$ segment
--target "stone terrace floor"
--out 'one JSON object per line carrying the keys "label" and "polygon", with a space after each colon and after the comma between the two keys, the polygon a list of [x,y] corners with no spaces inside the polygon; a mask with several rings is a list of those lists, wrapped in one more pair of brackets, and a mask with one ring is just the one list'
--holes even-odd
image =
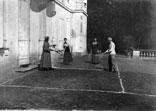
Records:
{"label": "stone terrace floor", "polygon": [[[150,74],[156,74],[156,59],[154,60],[149,59],[148,61],[148,59],[144,60],[145,59],[140,59],[134,58],[134,59],[126,57],[126,56],[121,55],[117,55],[116,58],[117,63],[119,70],[119,71],[126,72],[134,72]],[[107,55],[104,55],[103,57],[102,53],[100,56],[99,54],[100,60],[100,64],[94,65],[90,63],[91,58],[90,55],[86,55],[81,57],[76,57],[75,56],[74,61],[71,65],[67,65],[59,64],[63,61],[62,60],[61,58],[55,65],[55,67],[68,68],[76,68],[89,69],[100,70],[102,71],[103,69],[106,70],[108,69],[107,60]]]}
{"label": "stone terrace floor", "polygon": [[55,65],[56,69],[51,71],[38,71],[37,69],[20,75],[18,78],[11,79],[0,84],[0,109],[50,109],[71,110],[75,109],[82,110],[114,110],[147,111],[156,110],[156,61],[147,61],[136,59],[127,58],[124,56],[117,56],[116,59],[119,71],[116,73],[111,73],[107,71],[107,56],[102,57],[101,54],[100,64],[94,65],[90,64],[90,57],[87,55],[82,57],[75,57],[74,62],[70,65],[66,65],[60,64],[62,60],[61,58]]}

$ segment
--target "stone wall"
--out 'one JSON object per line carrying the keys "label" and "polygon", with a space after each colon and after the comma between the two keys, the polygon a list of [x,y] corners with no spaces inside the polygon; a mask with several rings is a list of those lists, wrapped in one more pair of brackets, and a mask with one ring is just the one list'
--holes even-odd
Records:
{"label": "stone wall", "polygon": [[[41,57],[43,41],[45,36],[49,36],[50,38],[49,44],[56,44],[60,50],[63,48],[63,40],[65,37],[68,38],[69,42],[73,48],[72,52],[79,52],[83,53],[86,49],[86,29],[87,17],[82,10],[80,13],[70,9],[62,4],[60,4],[56,1],[54,2],[47,8],[49,4],[49,0],[44,0],[45,3],[39,4],[37,0],[0,0],[0,79],[9,78],[14,74],[16,68],[26,64],[31,65],[38,64]],[[59,55],[53,52],[51,53],[53,65],[55,65]],[[51,12],[46,11],[51,9]],[[10,50],[4,50],[8,48]],[[45,4],[48,3],[48,5]]]}
{"label": "stone wall", "polygon": [[0,0],[0,42],[1,40],[0,48],[9,48],[9,52],[8,50],[0,50],[0,80],[4,78],[6,78],[10,75],[14,73],[14,69],[18,64],[17,65],[18,57],[17,59],[18,53],[18,1],[16,0]]}

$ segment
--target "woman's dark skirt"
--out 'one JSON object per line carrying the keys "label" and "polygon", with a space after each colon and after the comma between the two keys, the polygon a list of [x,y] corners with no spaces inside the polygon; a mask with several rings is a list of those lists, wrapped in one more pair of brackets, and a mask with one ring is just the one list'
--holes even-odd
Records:
{"label": "woman's dark skirt", "polygon": [[72,54],[69,52],[64,52],[63,61],[63,63],[68,63],[73,61]]}
{"label": "woman's dark skirt", "polygon": [[99,64],[99,56],[95,54],[92,54],[91,61],[92,64]]}
{"label": "woman's dark skirt", "polygon": [[40,62],[39,69],[50,69],[52,65],[51,61],[51,57],[50,52],[43,51],[42,54]]}

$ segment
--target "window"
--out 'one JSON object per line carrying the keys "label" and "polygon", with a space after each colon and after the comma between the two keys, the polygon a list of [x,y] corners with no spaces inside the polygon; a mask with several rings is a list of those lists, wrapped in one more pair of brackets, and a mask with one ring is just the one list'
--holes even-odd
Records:
{"label": "window", "polygon": [[87,3],[84,3],[85,8],[87,5]]}
{"label": "window", "polygon": [[83,16],[79,17],[82,19],[80,20],[83,20]]}
{"label": "window", "polygon": [[83,31],[83,25],[81,21],[80,26],[80,32],[82,35]]}

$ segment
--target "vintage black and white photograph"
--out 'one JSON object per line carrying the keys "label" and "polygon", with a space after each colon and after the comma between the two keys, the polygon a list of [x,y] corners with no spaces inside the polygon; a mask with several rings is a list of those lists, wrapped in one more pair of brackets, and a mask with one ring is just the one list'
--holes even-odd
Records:
{"label": "vintage black and white photograph", "polygon": [[156,111],[156,0],[0,0],[0,110],[85,110],[134,111]]}

